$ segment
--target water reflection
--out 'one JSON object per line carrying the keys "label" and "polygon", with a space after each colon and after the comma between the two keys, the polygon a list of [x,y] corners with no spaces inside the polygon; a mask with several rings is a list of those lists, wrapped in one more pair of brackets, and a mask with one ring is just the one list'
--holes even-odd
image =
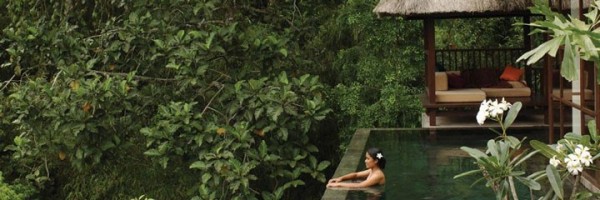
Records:
{"label": "water reflection", "polygon": [[385,198],[385,186],[372,186],[374,187],[360,188],[329,188],[327,189],[340,190],[348,190],[348,194],[346,199],[353,200],[384,200]]}

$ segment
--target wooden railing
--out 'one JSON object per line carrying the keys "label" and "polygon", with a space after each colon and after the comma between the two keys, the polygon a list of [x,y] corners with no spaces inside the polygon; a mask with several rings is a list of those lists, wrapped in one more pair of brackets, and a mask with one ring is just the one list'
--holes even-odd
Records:
{"label": "wooden railing", "polygon": [[461,70],[483,68],[502,68],[508,64],[511,64],[519,66],[523,66],[522,63],[516,63],[517,58],[521,56],[527,50],[520,48],[509,48],[505,49],[446,49],[436,50],[436,63],[440,64],[445,67],[445,69],[450,71],[455,70]]}
{"label": "wooden railing", "polygon": [[514,66],[525,68],[525,80],[532,91],[532,95],[543,95],[543,71],[541,66],[533,66],[533,67],[525,65],[525,60],[517,63],[516,61],[520,56],[524,54],[527,50],[523,48],[507,48],[503,49],[440,49],[436,50],[436,64],[439,65],[448,71],[458,71],[483,68],[494,68],[503,69],[506,65],[510,64]]}

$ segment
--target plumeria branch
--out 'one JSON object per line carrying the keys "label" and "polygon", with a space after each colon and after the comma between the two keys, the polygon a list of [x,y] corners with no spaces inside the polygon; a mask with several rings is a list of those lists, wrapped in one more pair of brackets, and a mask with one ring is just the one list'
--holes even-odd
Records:
{"label": "plumeria branch", "polygon": [[502,138],[506,138],[506,129],[509,128],[504,126],[503,119],[504,113],[510,109],[512,105],[503,98],[500,102],[497,99],[493,101],[491,100],[483,100],[480,106],[479,112],[477,113],[476,118],[478,124],[483,125],[486,119],[491,119],[495,121],[499,122],[500,126],[502,130]]}

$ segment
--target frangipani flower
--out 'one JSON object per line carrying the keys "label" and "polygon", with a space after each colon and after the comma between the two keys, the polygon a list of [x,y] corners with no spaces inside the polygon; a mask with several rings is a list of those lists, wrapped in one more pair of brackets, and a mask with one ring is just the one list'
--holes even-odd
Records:
{"label": "frangipani flower", "polygon": [[581,164],[585,165],[586,166],[590,166],[590,165],[592,162],[592,157],[589,151],[589,148],[579,144],[576,148],[574,153],[577,157]]}
{"label": "frangipani flower", "polygon": [[[562,154],[567,154],[563,161],[569,173],[573,175],[579,175],[584,169],[584,167],[589,167],[593,162],[593,158],[590,152],[590,148],[585,146],[581,144],[576,145],[571,142],[567,140],[566,143],[558,143],[555,147],[556,151]],[[550,160],[550,164],[556,167],[557,166],[563,163],[556,159],[556,156],[553,156]]]}
{"label": "frangipani flower", "polygon": [[383,158],[383,155],[381,153],[377,153],[376,157],[379,159]]}
{"label": "frangipani flower", "polygon": [[556,167],[560,164],[560,160],[556,159],[556,156],[554,156],[550,159],[549,163],[553,166]]}
{"label": "frangipani flower", "polygon": [[580,162],[571,162],[567,163],[567,170],[573,175],[577,175],[583,171],[583,167]]}
{"label": "frangipani flower", "polygon": [[511,104],[507,102],[503,97],[502,100],[498,105],[499,109],[503,110],[504,111],[508,110],[510,108]]}
{"label": "frangipani flower", "polygon": [[491,104],[489,110],[490,111],[489,114],[491,117],[497,117],[499,115],[503,114],[504,110],[503,111],[501,105],[500,107],[497,100],[494,100]]}
{"label": "frangipani flower", "polygon": [[577,175],[584,170],[581,162],[577,155],[573,154],[569,154],[564,160],[567,166],[566,167],[569,172],[573,175]]}
{"label": "frangipani flower", "polygon": [[497,99],[493,101],[491,100],[483,100],[481,104],[478,112],[476,116],[476,121],[477,119],[478,124],[483,125],[483,124],[487,118],[496,118],[504,114],[504,112],[508,110],[510,108],[511,104],[505,101],[504,97],[499,103]]}
{"label": "frangipani flower", "polygon": [[476,117],[476,119],[479,125],[483,125],[487,117],[486,113],[480,111],[480,113],[479,111]]}
{"label": "frangipani flower", "polygon": [[563,145],[559,143],[556,145],[556,151],[558,152],[562,152],[564,149],[564,145]]}

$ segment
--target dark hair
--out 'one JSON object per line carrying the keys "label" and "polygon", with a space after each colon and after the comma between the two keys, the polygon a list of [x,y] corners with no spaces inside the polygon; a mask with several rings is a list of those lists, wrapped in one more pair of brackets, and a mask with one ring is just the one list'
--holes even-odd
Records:
{"label": "dark hair", "polygon": [[[386,161],[386,159],[382,151],[378,148],[373,147],[373,148],[368,149],[367,154],[368,152],[369,156],[377,161],[378,161],[377,164],[381,169],[385,169]],[[381,155],[379,159],[377,156],[379,154]]]}

